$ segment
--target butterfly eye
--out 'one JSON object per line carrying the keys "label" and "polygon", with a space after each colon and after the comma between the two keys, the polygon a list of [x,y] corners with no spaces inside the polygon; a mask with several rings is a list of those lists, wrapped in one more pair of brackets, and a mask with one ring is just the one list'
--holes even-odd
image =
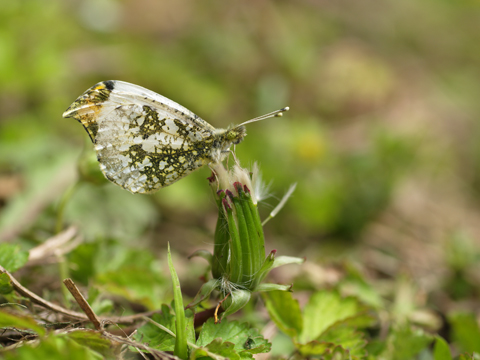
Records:
{"label": "butterfly eye", "polygon": [[238,133],[237,131],[233,130],[229,130],[226,135],[227,139],[229,140],[233,140],[237,138],[239,134]]}

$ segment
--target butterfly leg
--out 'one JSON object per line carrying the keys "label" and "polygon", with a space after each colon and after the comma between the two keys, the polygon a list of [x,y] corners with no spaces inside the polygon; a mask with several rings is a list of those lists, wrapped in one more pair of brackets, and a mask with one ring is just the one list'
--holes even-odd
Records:
{"label": "butterfly leg", "polygon": [[[227,152],[231,153],[235,162],[237,166],[241,167],[239,162],[235,154],[235,151],[233,151],[229,149],[230,150],[225,150],[225,152]],[[227,168],[228,166],[228,157],[227,159]],[[234,148],[235,150],[235,145]]]}

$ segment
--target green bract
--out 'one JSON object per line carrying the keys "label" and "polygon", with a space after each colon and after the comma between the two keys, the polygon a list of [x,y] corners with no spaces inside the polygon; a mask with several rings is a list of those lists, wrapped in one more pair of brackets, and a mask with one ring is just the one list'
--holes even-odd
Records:
{"label": "green bract", "polygon": [[215,240],[213,256],[206,255],[204,251],[195,252],[194,256],[200,256],[206,259],[211,265],[213,279],[204,284],[189,307],[192,307],[209,298],[210,294],[215,290],[220,292],[220,304],[224,310],[222,317],[233,313],[239,310],[249,302],[252,291],[270,291],[274,290],[291,291],[291,285],[265,284],[261,283],[273,268],[283,265],[295,263],[302,263],[304,259],[292,257],[279,257],[275,258],[276,250],[271,251],[266,257],[263,229],[258,210],[257,202],[263,198],[261,182],[258,172],[258,167],[254,164],[252,176],[248,170],[236,165],[231,171],[227,171],[221,164],[214,168],[215,175],[209,178],[214,192],[219,212],[215,233]]}

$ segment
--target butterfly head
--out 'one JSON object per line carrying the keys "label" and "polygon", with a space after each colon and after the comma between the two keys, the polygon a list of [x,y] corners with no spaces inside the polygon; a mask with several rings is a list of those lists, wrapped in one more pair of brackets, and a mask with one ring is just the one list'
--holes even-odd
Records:
{"label": "butterfly head", "polygon": [[246,130],[245,126],[241,125],[240,125],[226,131],[225,136],[225,140],[231,143],[232,144],[238,144],[243,140],[246,135]]}

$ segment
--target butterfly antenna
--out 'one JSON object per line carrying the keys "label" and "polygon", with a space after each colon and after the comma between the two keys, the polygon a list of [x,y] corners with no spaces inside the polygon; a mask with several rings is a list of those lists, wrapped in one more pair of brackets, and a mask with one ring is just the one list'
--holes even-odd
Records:
{"label": "butterfly antenna", "polygon": [[283,116],[283,112],[285,112],[289,110],[289,107],[285,107],[285,108],[280,109],[269,113],[252,119],[242,123],[237,126],[240,126],[245,125],[249,123],[260,121],[268,118],[275,117],[279,117]]}

